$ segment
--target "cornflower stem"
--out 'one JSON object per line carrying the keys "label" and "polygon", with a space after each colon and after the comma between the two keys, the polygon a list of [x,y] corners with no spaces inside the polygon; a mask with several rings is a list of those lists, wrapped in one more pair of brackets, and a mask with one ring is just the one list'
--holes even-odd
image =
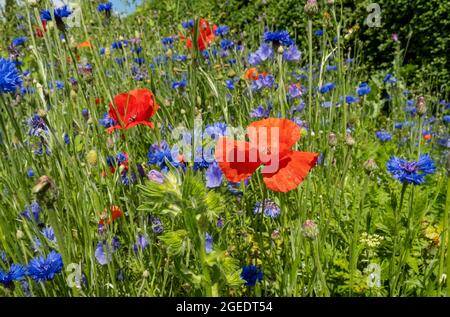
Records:
{"label": "cornflower stem", "polygon": [[353,234],[352,243],[350,251],[350,295],[352,295],[353,289],[353,275],[356,268],[358,259],[357,254],[358,238],[359,234],[360,220],[363,214],[365,197],[366,196],[369,178],[367,174],[365,176],[363,185],[361,189],[360,202],[360,206],[359,210],[355,216],[355,221]]}
{"label": "cornflower stem", "polygon": [[394,275],[396,268],[395,262],[396,260],[396,256],[398,245],[398,240],[399,236],[398,229],[399,221],[401,217],[401,212],[405,194],[408,184],[404,183],[402,187],[400,197],[400,201],[396,209],[394,209],[394,230],[393,245],[392,258],[390,264],[389,273],[390,279],[389,277],[390,283],[390,296],[395,296],[395,285],[396,281],[394,279]]}
{"label": "cornflower stem", "polygon": [[[313,58],[312,27],[312,21],[310,18],[308,21],[308,36],[309,58],[309,64],[308,69],[309,73],[308,78],[308,104],[309,102],[308,122],[312,128],[313,125],[312,122],[312,100],[313,78],[313,74],[312,70],[313,62]],[[312,129],[309,130],[312,131]]]}

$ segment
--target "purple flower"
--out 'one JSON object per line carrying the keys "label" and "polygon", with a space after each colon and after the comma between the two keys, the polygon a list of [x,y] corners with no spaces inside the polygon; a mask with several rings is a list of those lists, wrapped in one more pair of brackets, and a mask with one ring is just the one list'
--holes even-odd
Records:
{"label": "purple flower", "polygon": [[301,58],[301,53],[298,49],[296,45],[293,45],[283,52],[283,60],[290,62],[299,61]]}
{"label": "purple flower", "polygon": [[206,186],[209,188],[216,188],[221,186],[223,178],[223,174],[220,168],[217,163],[218,162],[215,162],[210,165],[205,174],[206,178]]}
{"label": "purple flower", "polygon": [[147,238],[143,235],[142,234],[138,234],[136,239],[136,243],[133,245],[133,249],[135,253],[139,253],[137,252],[142,251],[148,246],[148,242]]}
{"label": "purple flower", "polygon": [[207,232],[205,234],[205,249],[207,254],[211,253],[213,249],[213,239],[211,235]]}
{"label": "purple flower", "polygon": [[153,181],[157,183],[162,184],[164,181],[164,177],[162,173],[156,170],[151,170],[148,174],[147,176],[149,180]]}

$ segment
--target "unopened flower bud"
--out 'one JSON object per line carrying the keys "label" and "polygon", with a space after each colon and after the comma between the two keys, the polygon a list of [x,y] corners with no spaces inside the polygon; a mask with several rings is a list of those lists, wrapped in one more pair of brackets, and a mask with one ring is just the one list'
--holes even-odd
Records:
{"label": "unopened flower bud", "polygon": [[23,238],[24,236],[24,235],[23,231],[19,230],[17,230],[16,233],[16,238],[19,240]]}
{"label": "unopened flower bud", "polygon": [[316,0],[308,0],[304,8],[305,13],[311,18],[312,17],[318,14],[319,10]]}
{"label": "unopened flower bud", "polygon": [[281,55],[282,54],[284,53],[284,49],[282,45],[280,45],[277,50],[277,53]]}
{"label": "unopened flower bud", "polygon": [[337,138],[335,133],[331,132],[328,136],[328,144],[333,147],[337,145]]}
{"label": "unopened flower bud", "polygon": [[418,97],[416,107],[417,112],[419,115],[423,115],[425,114],[427,110],[425,98],[423,96],[419,96],[421,97]]}
{"label": "unopened flower bud", "polygon": [[352,134],[347,134],[345,140],[346,144],[351,147],[355,145],[355,143],[356,143],[354,139],[351,135]]}
{"label": "unopened flower bud", "polygon": [[368,160],[364,162],[364,167],[365,171],[369,173],[373,171],[378,167],[374,159],[369,159]]}
{"label": "unopened flower bud", "polygon": [[309,239],[313,240],[318,236],[318,232],[319,233],[317,224],[312,220],[306,220],[302,226],[302,228],[303,236]]}

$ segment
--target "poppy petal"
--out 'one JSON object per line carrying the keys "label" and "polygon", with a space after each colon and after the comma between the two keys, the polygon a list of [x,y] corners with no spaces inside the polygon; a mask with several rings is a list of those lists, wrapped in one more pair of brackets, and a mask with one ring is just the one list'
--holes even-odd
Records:
{"label": "poppy petal", "polygon": [[[250,142],[254,144],[259,148],[269,145],[272,153],[275,151],[279,151],[279,157],[283,157],[301,137],[301,131],[297,124],[287,119],[270,118],[254,122],[247,129]],[[273,134],[278,132],[278,137]],[[271,140],[273,136],[276,140]]]}
{"label": "poppy petal", "polygon": [[315,165],[317,161],[319,154],[317,153],[308,152],[292,151],[278,162],[280,163],[276,172],[270,172],[270,166],[265,166],[262,172],[264,181],[268,189],[277,192],[287,192],[296,188],[301,184],[304,179]]}
{"label": "poppy petal", "polygon": [[215,152],[215,157],[222,171],[228,180],[232,182],[238,182],[247,178],[261,165],[257,158],[257,150],[250,150],[250,145],[248,142],[229,139],[225,137],[221,137],[218,141]]}

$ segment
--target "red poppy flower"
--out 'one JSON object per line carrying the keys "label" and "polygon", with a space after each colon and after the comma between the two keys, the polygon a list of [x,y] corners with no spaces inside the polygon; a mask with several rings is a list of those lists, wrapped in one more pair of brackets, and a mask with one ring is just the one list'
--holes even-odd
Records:
{"label": "red poppy flower", "polygon": [[107,209],[105,208],[102,213],[101,218],[101,219],[99,222],[100,225],[104,225],[106,220],[107,224],[111,224],[111,222],[123,216],[123,213],[121,209],[117,206],[113,205],[110,209],[110,216],[106,215]]}
{"label": "red poppy flower", "polygon": [[294,151],[291,149],[301,136],[301,131],[297,124],[287,119],[270,118],[252,123],[248,128],[247,132],[250,142],[232,140],[225,137],[220,138],[216,148],[215,157],[222,171],[228,180],[232,182],[238,182],[243,180],[252,175],[260,166],[264,166],[262,170],[263,180],[267,187],[273,191],[280,192],[287,192],[297,188],[315,165],[318,158],[318,153]]}
{"label": "red poppy flower", "polygon": [[[215,32],[218,26],[214,24],[210,25],[208,21],[205,19],[200,19],[199,22],[199,30],[198,28],[199,35],[197,41],[197,46],[200,51],[202,51],[206,49],[210,44],[214,42],[215,36]],[[183,36],[180,36],[181,40],[185,40],[186,42],[186,47],[190,49],[192,48],[193,44],[192,40],[191,38],[187,38]],[[192,31],[192,36],[194,32],[194,28]]]}
{"label": "red poppy flower", "polygon": [[114,126],[107,129],[110,134],[115,129],[119,129],[123,128],[128,129],[137,125],[142,124],[146,125],[152,128],[154,127],[153,123],[148,120],[155,114],[158,109],[158,105],[156,103],[152,92],[146,89],[135,89],[126,93],[122,93],[114,97],[114,104],[109,104],[109,116],[119,123]]}
{"label": "red poppy flower", "polygon": [[259,78],[259,74],[256,68],[250,68],[246,70],[244,74],[244,79],[251,80],[257,80]]}

